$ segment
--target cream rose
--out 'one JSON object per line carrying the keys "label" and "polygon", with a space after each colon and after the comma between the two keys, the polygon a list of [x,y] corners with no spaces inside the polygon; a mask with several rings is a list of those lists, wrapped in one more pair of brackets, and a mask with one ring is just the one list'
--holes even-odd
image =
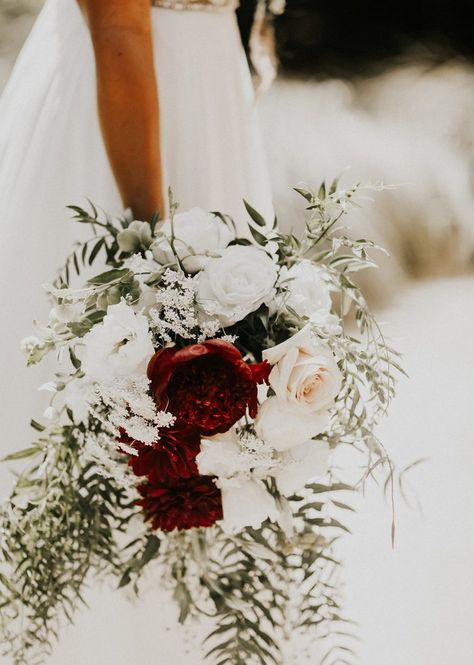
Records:
{"label": "cream rose", "polygon": [[[196,207],[188,211],[176,214],[174,218],[175,249],[186,270],[192,274],[202,269],[209,260],[209,254],[213,254],[226,247],[234,239],[234,235],[229,226],[217,216]],[[172,263],[175,261],[173,252],[170,245],[171,225],[170,221],[166,220],[159,230],[165,235],[158,239],[152,244],[151,249],[156,260],[162,264]]]}
{"label": "cream rose", "polygon": [[274,287],[278,273],[278,267],[264,251],[254,246],[242,246],[238,245],[226,248],[221,252],[221,256],[210,260],[198,277],[197,302],[208,315],[217,317],[223,326],[228,326],[232,325],[260,307],[264,303],[268,303],[274,296]]}
{"label": "cream rose", "polygon": [[260,406],[255,423],[255,429],[259,438],[265,441],[277,451],[286,451],[305,442],[321,433],[327,428],[329,421],[329,413],[327,409],[316,412],[307,413],[291,408],[284,404],[276,397],[270,397]]}
{"label": "cream rose", "polygon": [[284,342],[263,352],[263,358],[269,362],[273,367],[269,377],[269,382],[282,406],[290,407],[298,412],[307,414],[320,412],[332,407],[341,387],[342,376],[331,350],[324,344],[318,341],[312,333],[309,324],[295,335]]}

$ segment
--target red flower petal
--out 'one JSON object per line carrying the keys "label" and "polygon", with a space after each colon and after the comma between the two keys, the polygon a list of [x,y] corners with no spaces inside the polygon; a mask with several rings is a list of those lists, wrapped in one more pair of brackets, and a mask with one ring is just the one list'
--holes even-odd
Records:
{"label": "red flower petal", "polygon": [[223,517],[221,495],[220,491],[211,477],[203,476],[196,476],[187,480],[181,480],[171,484],[155,484],[147,483],[140,486],[139,490],[143,498],[136,503],[143,508],[146,520],[151,522],[153,528],[169,531],[211,526]]}
{"label": "red flower petal", "polygon": [[262,384],[264,383],[268,384],[269,380],[269,376],[272,370],[272,366],[266,360],[260,363],[252,364],[251,363],[250,367],[254,381],[258,384]]}
{"label": "red flower petal", "polygon": [[146,476],[151,483],[176,481],[181,478],[188,478],[198,473],[195,459],[200,450],[200,436],[196,429],[183,426],[175,426],[168,428],[163,428],[160,432],[159,440],[151,445],[132,440],[124,431],[119,441],[135,448],[137,455],[130,457],[128,464],[137,476]]}
{"label": "red flower petal", "polygon": [[210,340],[200,344],[190,345],[181,349],[171,348],[159,352],[149,361],[148,372],[154,397],[160,408],[166,408],[177,417],[178,421],[198,429],[201,434],[207,436],[218,433],[225,432],[242,417],[249,407],[251,415],[255,415],[257,408],[257,395],[256,384],[268,376],[266,364],[262,362],[254,369],[243,361],[241,354],[235,346],[223,340]]}

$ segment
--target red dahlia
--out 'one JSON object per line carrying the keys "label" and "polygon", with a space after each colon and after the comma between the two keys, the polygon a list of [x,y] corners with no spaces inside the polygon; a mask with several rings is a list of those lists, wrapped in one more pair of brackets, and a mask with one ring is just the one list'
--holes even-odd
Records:
{"label": "red dahlia", "polygon": [[255,417],[257,410],[257,384],[267,380],[270,368],[267,362],[251,365],[245,363],[238,349],[230,343],[220,340],[211,340],[200,344],[191,345],[181,349],[167,348],[156,353],[152,358],[148,367],[148,376],[151,381],[151,389],[158,405],[174,414],[180,422],[197,428],[202,435],[208,436],[225,432],[243,416],[248,408],[251,416]]}
{"label": "red dahlia", "polygon": [[196,527],[209,527],[223,517],[221,495],[220,491],[211,477],[205,476],[196,476],[191,478],[177,481],[173,483],[145,483],[138,488],[143,498],[137,504],[143,508],[146,520],[151,522],[153,528],[168,531],[190,529]]}
{"label": "red dahlia", "polygon": [[171,482],[181,478],[188,478],[198,473],[195,459],[200,450],[200,437],[198,431],[194,428],[174,425],[168,428],[162,428],[159,433],[159,440],[151,445],[145,444],[131,438],[124,432],[119,440],[136,449],[138,454],[129,459],[129,464],[136,476],[146,476],[151,483],[164,482]]}

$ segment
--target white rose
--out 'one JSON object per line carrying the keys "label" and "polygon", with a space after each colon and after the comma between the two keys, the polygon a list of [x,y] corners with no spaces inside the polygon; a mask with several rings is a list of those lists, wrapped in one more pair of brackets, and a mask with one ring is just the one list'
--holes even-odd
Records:
{"label": "white rose", "polygon": [[326,273],[323,268],[319,267],[309,260],[304,260],[294,265],[281,276],[283,284],[288,289],[288,293],[284,297],[284,303],[302,317],[310,317],[318,313],[319,317],[329,316],[332,304]]}
{"label": "white rose", "polygon": [[222,478],[228,478],[236,474],[241,470],[240,453],[239,443],[234,431],[218,435],[208,439],[201,440],[201,450],[196,459],[196,463],[200,474],[205,475],[216,476]]}
{"label": "white rose", "polygon": [[304,413],[318,412],[330,408],[333,404],[341,388],[342,376],[331,350],[324,344],[318,341],[312,333],[309,324],[295,335],[284,342],[263,352],[263,358],[269,362],[273,367],[269,377],[269,382],[281,404],[295,408]]}
{"label": "white rose", "polygon": [[327,474],[329,462],[329,444],[325,441],[307,441],[282,454],[282,465],[274,474],[275,479],[279,490],[284,496],[289,496],[296,491],[300,490],[308,483]]}
{"label": "white rose", "polygon": [[[226,247],[235,237],[228,225],[215,215],[196,207],[187,212],[179,213],[174,216],[175,249],[186,270],[191,273],[197,272],[202,269],[209,259],[209,254],[213,254]],[[172,263],[175,261],[169,238],[171,234],[171,225],[170,220],[166,220],[160,229],[167,237],[155,241],[151,248],[155,259],[162,264]]]}
{"label": "white rose", "polygon": [[259,528],[266,519],[278,521],[280,513],[273,498],[261,483],[255,481],[236,478],[237,479],[220,479],[217,483],[221,490],[222,496],[223,514],[224,518],[220,523],[224,531],[228,533],[237,533],[246,527]]}
{"label": "white rose", "polygon": [[327,409],[308,413],[296,410],[283,403],[276,397],[270,397],[260,406],[255,423],[255,428],[257,436],[279,451],[284,451],[299,445],[323,432],[327,428],[329,421],[329,413]]}
{"label": "white rose", "polygon": [[221,257],[210,260],[198,277],[198,286],[197,301],[208,315],[217,316],[223,326],[229,326],[244,318],[247,314],[258,309],[262,304],[270,301],[274,295],[274,287],[278,273],[278,267],[264,251],[254,246],[231,246],[221,252]]}
{"label": "white rose", "polygon": [[83,348],[81,353],[82,369],[87,380],[105,383],[111,382],[115,378],[145,375],[147,364],[154,353],[154,349],[148,327],[148,322],[145,316],[136,312],[123,301],[117,304],[109,306],[103,322],[94,326],[83,338]]}

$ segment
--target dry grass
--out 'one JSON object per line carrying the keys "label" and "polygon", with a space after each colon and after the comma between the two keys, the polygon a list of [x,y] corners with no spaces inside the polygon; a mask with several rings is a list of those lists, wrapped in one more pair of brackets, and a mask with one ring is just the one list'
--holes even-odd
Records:
{"label": "dry grass", "polygon": [[474,120],[471,110],[474,104],[474,71],[465,64],[453,62],[434,69],[420,65],[404,66],[374,78],[349,82],[335,80],[323,82],[280,81],[261,103],[269,159],[280,222],[283,226],[292,227],[299,200],[287,190],[287,183],[297,183],[303,177],[311,184],[343,173],[343,182],[376,180],[398,187],[374,195],[374,202],[353,213],[351,223],[358,234],[373,237],[389,249],[392,256],[391,262],[383,261],[384,270],[368,283],[374,297],[386,295],[397,288],[403,279],[458,274],[472,269],[474,242],[473,148],[474,138]]}

